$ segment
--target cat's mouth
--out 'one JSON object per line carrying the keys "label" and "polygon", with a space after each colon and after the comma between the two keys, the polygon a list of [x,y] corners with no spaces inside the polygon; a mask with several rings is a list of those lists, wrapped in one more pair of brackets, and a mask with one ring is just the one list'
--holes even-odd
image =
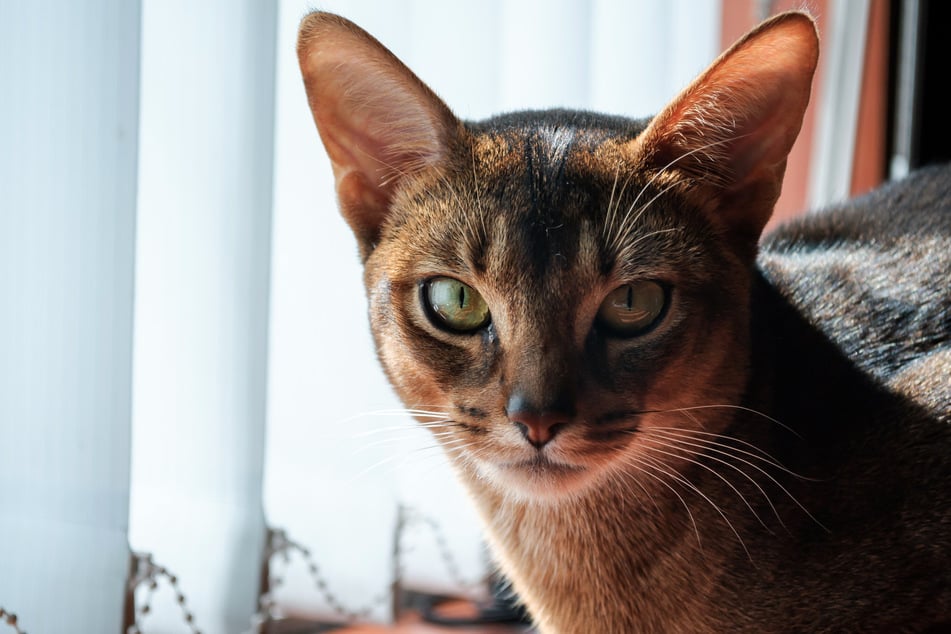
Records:
{"label": "cat's mouth", "polygon": [[505,492],[523,496],[529,501],[556,500],[583,487],[590,479],[592,472],[585,466],[554,460],[541,453],[528,459],[490,463],[483,472]]}
{"label": "cat's mouth", "polygon": [[498,465],[504,470],[509,471],[516,471],[537,476],[551,476],[564,475],[583,472],[587,469],[583,466],[554,461],[542,454],[538,454],[530,459],[512,462],[504,462]]}

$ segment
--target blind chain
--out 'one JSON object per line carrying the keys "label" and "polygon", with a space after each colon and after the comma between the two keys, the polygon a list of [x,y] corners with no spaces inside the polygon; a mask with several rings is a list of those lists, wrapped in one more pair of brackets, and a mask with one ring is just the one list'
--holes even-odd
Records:
{"label": "blind chain", "polygon": [[[348,622],[368,618],[376,608],[387,603],[389,597],[386,593],[378,595],[365,605],[357,609],[347,608],[330,588],[329,584],[308,548],[290,538],[283,529],[271,529],[269,533],[268,546],[265,553],[266,560],[273,562],[275,557],[280,556],[286,566],[290,565],[292,553],[299,555],[303,560],[314,585],[326,604],[338,615]],[[265,619],[274,619],[273,611],[275,604],[270,592],[283,584],[283,578],[272,572],[269,576],[269,591],[262,596],[262,609]]]}
{"label": "blind chain", "polygon": [[485,586],[488,579],[484,577],[473,580],[465,579],[461,573],[458,563],[453,555],[441,526],[434,518],[424,515],[414,508],[407,506],[400,506],[400,512],[404,519],[404,529],[409,526],[418,525],[428,526],[431,530],[442,560],[452,581],[460,588],[471,591]]}
{"label": "blind chain", "polygon": [[153,596],[159,584],[159,580],[164,578],[175,594],[176,600],[182,612],[183,619],[190,629],[192,634],[202,634],[195,623],[194,615],[188,608],[186,598],[179,585],[177,576],[173,574],[165,567],[155,563],[151,553],[138,553],[133,554],[136,559],[135,571],[132,578],[129,582],[129,590],[133,595],[138,587],[145,587],[147,590],[143,604],[135,609],[133,624],[126,629],[126,634],[143,634],[142,621],[151,611],[151,604]]}
{"label": "blind chain", "polygon": [[17,634],[25,634],[27,633],[19,628],[17,615],[6,610],[2,607],[0,607],[0,622],[13,628],[14,632]]}
{"label": "blind chain", "polygon": [[[389,595],[381,594],[359,608],[346,607],[331,590],[327,579],[314,559],[310,549],[289,537],[284,529],[270,528],[263,558],[269,563],[268,591],[262,594],[259,600],[258,612],[252,617],[251,633],[262,633],[266,625],[278,619],[273,591],[283,584],[283,578],[274,571],[273,560],[279,556],[287,567],[291,564],[291,554],[297,554],[306,566],[316,589],[329,608],[344,621],[349,623],[368,618],[374,610],[390,601]],[[458,563],[453,555],[441,526],[434,518],[424,515],[412,507],[400,505],[398,513],[393,558],[393,591],[399,591],[404,574],[405,547],[403,543],[407,528],[417,525],[428,526],[433,536],[441,558],[451,579],[458,587],[468,590],[484,587],[487,582],[486,576],[472,581],[465,579],[461,573]]]}

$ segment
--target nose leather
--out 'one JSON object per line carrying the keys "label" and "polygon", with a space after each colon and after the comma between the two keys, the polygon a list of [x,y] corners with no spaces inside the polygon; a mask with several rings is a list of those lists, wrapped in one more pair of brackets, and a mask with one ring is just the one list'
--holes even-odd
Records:
{"label": "nose leather", "polygon": [[533,405],[520,394],[516,393],[510,396],[506,410],[510,421],[519,429],[525,439],[536,448],[540,449],[550,442],[568,423],[571,416],[567,408],[562,405],[551,405],[544,407],[538,407]]}

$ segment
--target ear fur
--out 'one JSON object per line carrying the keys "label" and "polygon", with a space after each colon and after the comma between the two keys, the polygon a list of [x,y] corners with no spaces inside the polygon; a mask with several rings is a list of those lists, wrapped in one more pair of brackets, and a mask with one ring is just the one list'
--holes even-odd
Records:
{"label": "ear fur", "polygon": [[369,255],[378,238],[395,190],[401,179],[437,165],[446,158],[454,135],[459,134],[461,125],[442,101],[384,46],[350,21],[330,13],[314,12],[305,17],[300,26],[297,52],[310,107],[321,138],[332,163],[337,194],[341,212],[357,237],[364,259]]}
{"label": "ear fur", "polygon": [[688,194],[714,221],[752,249],[768,219],[780,192],[788,154],[799,132],[809,98],[812,79],[818,59],[818,39],[814,20],[804,13],[791,12],[778,15],[755,28],[724,53],[703,73],[652,120],[648,127],[632,144],[642,170],[675,172],[688,183]]}

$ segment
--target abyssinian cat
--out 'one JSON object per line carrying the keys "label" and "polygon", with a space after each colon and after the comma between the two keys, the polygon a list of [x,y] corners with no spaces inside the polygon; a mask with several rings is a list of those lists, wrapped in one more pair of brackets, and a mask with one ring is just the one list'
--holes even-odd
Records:
{"label": "abyssinian cat", "polygon": [[826,213],[810,215],[759,239],[780,190],[788,151],[799,131],[818,55],[817,31],[808,15],[788,12],[761,24],[727,51],[653,119],[641,120],[562,110],[507,114],[479,122],[462,122],[418,79],[374,38],[341,17],[314,12],[300,26],[299,58],[313,116],[333,166],[340,209],[355,234],[364,264],[371,325],[381,362],[401,399],[438,438],[479,509],[494,554],[543,633],[928,631],[951,621],[951,170],[932,168]]}

